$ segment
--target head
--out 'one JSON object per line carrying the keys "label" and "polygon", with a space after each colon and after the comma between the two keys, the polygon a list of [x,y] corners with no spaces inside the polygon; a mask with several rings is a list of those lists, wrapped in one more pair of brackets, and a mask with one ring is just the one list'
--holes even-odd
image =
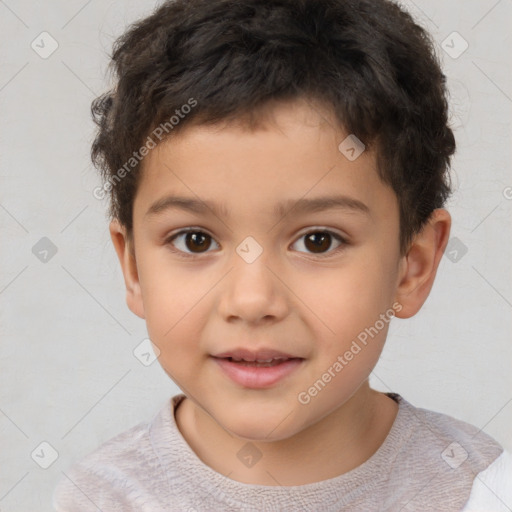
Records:
{"label": "head", "polygon": [[[290,437],[340,407],[366,382],[380,355],[392,317],[411,317],[421,308],[429,293],[450,232],[450,216],[443,207],[449,193],[448,169],[456,143],[447,122],[445,81],[428,34],[395,4],[385,0],[178,0],[162,4],[152,15],[132,26],[115,44],[112,62],[116,76],[116,87],[93,102],[93,114],[99,128],[92,150],[93,161],[103,173],[104,185],[94,195],[110,194],[111,235],[123,270],[130,310],[145,320],[163,368],[190,398],[228,431],[243,438],[272,440]],[[289,373],[272,383],[233,380],[224,372],[225,355],[237,349],[278,351],[296,359]]]}

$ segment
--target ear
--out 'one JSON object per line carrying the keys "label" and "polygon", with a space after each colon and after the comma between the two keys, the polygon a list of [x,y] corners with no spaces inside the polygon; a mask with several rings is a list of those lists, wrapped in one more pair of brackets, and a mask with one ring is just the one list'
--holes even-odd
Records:
{"label": "ear", "polygon": [[395,300],[402,305],[402,309],[396,312],[396,316],[400,318],[410,318],[418,312],[426,300],[432,288],[439,264],[448,242],[451,225],[451,218],[449,212],[443,209],[435,209],[422,229],[413,239],[407,253],[400,262],[399,280]]}
{"label": "ear", "polygon": [[126,291],[126,301],[129,308],[132,312],[141,318],[145,318],[141,291],[138,274],[135,256],[135,250],[133,241],[128,238],[126,232],[126,228],[120,224],[118,220],[113,220],[110,224],[109,228],[112,241],[121,265],[125,283]]}

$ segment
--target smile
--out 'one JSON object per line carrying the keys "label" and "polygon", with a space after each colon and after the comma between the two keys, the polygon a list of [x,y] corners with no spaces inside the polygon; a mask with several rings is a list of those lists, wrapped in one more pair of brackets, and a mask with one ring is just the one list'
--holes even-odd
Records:
{"label": "smile", "polygon": [[293,357],[289,358],[285,357],[280,357],[264,359],[257,359],[248,361],[241,358],[227,357],[212,357],[214,361],[225,375],[237,384],[243,387],[258,389],[267,388],[271,387],[298,369],[305,359]]}

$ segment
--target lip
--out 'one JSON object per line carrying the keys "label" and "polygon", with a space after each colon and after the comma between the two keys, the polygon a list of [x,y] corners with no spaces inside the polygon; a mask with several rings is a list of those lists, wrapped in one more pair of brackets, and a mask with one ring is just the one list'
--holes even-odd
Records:
{"label": "lip", "polygon": [[272,359],[280,359],[278,358],[287,359],[299,358],[301,357],[278,351],[273,349],[265,348],[253,351],[245,348],[237,348],[232,350],[213,355],[216,358],[226,358],[243,359],[247,361],[265,360]]}
{"label": "lip", "polygon": [[[216,355],[211,357],[225,375],[237,384],[243,387],[255,389],[259,389],[270,388],[297,370],[303,364],[304,359],[273,350],[260,350],[254,352],[244,349],[235,350]],[[257,360],[267,360],[269,359],[282,359],[284,361],[272,366],[256,366],[250,364]],[[245,359],[246,365],[243,361],[239,362],[235,362],[230,359],[231,357],[239,359]]]}

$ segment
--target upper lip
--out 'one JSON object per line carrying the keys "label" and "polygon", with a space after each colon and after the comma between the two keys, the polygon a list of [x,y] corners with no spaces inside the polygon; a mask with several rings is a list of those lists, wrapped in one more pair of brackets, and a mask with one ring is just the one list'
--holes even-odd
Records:
{"label": "upper lip", "polygon": [[227,351],[213,355],[213,357],[220,358],[227,358],[242,359],[246,361],[268,360],[275,359],[288,359],[303,358],[269,348],[264,348],[257,350],[251,350],[244,348],[237,348],[232,350]]}

